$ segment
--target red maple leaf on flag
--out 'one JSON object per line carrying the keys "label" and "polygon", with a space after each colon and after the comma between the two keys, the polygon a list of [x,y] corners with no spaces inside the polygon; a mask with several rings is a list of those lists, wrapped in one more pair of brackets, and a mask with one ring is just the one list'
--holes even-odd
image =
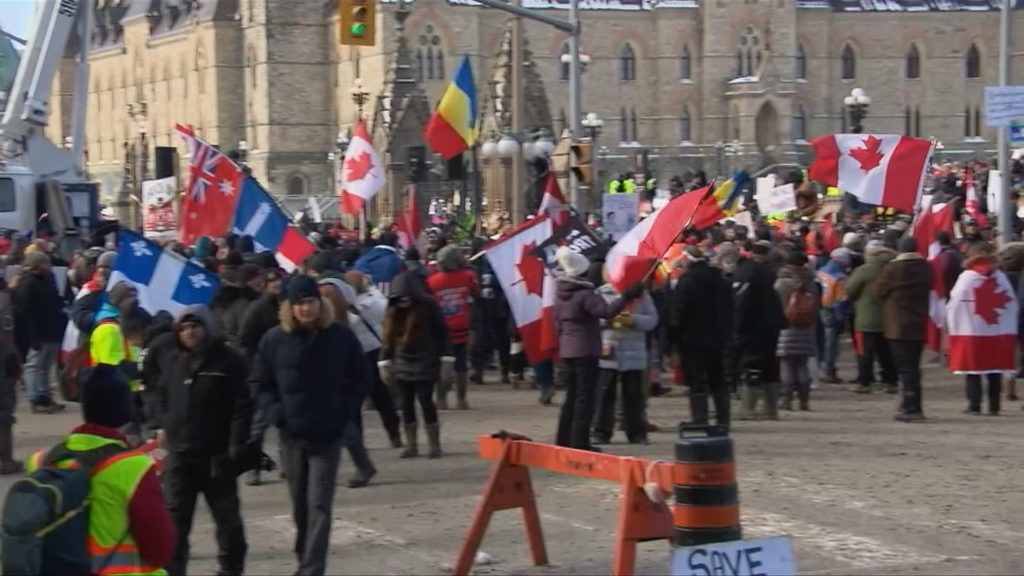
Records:
{"label": "red maple leaf on flag", "polygon": [[350,182],[363,180],[368,173],[374,168],[373,164],[369,154],[364,151],[362,151],[353,157],[346,160],[343,167],[345,171],[345,180]]}
{"label": "red maple leaf on flag", "polygon": [[999,310],[1006,309],[1006,304],[1011,301],[1011,297],[1003,292],[998,291],[998,284],[995,277],[988,277],[974,289],[974,313],[983,319],[987,324],[992,325],[998,324],[999,318]]}
{"label": "red maple leaf on flag", "polygon": [[522,246],[519,262],[515,265],[522,279],[518,282],[524,283],[527,293],[542,297],[544,275],[545,271],[543,262],[533,254],[533,250],[537,247],[535,242],[531,242]]}
{"label": "red maple leaf on flag", "polygon": [[849,155],[859,162],[862,170],[869,172],[879,165],[884,155],[880,150],[881,140],[872,135],[862,139],[863,147],[850,149]]}

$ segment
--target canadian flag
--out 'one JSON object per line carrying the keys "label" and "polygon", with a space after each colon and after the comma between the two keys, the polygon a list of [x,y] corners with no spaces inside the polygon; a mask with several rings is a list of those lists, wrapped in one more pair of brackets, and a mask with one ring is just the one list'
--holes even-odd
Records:
{"label": "canadian flag", "polygon": [[360,120],[356,126],[352,137],[344,156],[338,188],[342,213],[358,214],[369,200],[373,198],[384,185],[384,176],[380,162],[367,133],[364,121]]}
{"label": "canadian flag", "polygon": [[968,170],[964,177],[964,183],[966,195],[965,207],[968,215],[976,220],[978,226],[983,227],[987,226],[987,217],[981,210],[977,191],[975,185],[972,171]]}
{"label": "canadian flag", "polygon": [[927,258],[932,268],[932,285],[929,295],[929,311],[926,328],[926,344],[928,348],[937,351],[941,351],[942,332],[945,326],[946,306],[947,302],[945,296],[947,289],[944,282],[940,259],[936,258],[942,250],[935,238],[936,231],[945,231],[952,237],[952,226],[954,214],[953,205],[944,203],[934,205],[930,202],[922,206],[913,225],[912,235],[916,239],[919,252]]}
{"label": "canadian flag", "polygon": [[990,261],[969,266],[959,277],[953,289],[946,309],[949,344],[949,368],[956,374],[981,374],[995,372],[1013,373],[1016,369],[1015,355],[1018,320],[1018,305],[1013,288],[1005,274],[997,269],[995,263]]}
{"label": "canadian flag", "polygon": [[422,231],[422,227],[415,185],[409,185],[407,189],[407,198],[405,209],[401,212],[397,213],[395,219],[399,244],[404,250],[413,247]]}
{"label": "canadian flag", "polygon": [[556,175],[553,171],[549,171],[546,178],[544,191],[538,212],[538,216],[547,216],[552,219],[555,226],[560,227],[564,225],[568,222],[570,215],[570,208],[566,202],[558,184]]}
{"label": "canadian flag", "polygon": [[921,191],[932,147],[931,141],[896,135],[841,134],[816,138],[810,143],[815,150],[815,160],[809,168],[809,177],[814,180],[835,186],[869,204],[884,206],[907,212],[912,211]]}
{"label": "canadian flag", "polygon": [[550,218],[538,217],[525,223],[485,248],[488,261],[504,292],[521,337],[528,362],[534,364],[552,358],[557,345],[554,326],[555,282],[544,262],[533,253],[534,249],[552,235],[553,227]]}
{"label": "canadian flag", "polygon": [[621,291],[638,282],[642,281],[655,262],[662,258],[683,231],[692,224],[693,217],[711,188],[710,186],[681,195],[673,199],[667,204],[640,222],[624,235],[607,254],[605,262],[605,272],[610,283]]}

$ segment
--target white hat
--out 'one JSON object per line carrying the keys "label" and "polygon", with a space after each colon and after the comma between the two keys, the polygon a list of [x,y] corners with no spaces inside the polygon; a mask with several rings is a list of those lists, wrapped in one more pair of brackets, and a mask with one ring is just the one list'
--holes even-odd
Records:
{"label": "white hat", "polygon": [[556,252],[556,258],[559,265],[567,276],[572,277],[577,277],[586,274],[589,268],[589,260],[584,256],[575,252],[567,246],[560,246]]}

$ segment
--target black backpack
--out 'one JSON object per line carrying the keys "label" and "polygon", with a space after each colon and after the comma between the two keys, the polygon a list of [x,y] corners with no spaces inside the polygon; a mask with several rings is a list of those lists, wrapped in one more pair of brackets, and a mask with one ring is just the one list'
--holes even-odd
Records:
{"label": "black backpack", "polygon": [[[87,548],[88,516],[90,501],[90,482],[94,469],[105,460],[126,450],[122,445],[110,444],[85,452],[69,451],[63,442],[47,452],[39,469],[14,483],[7,494],[0,520],[0,561],[4,575],[77,574],[94,574]],[[59,462],[73,462],[78,465],[58,468],[53,465]]]}

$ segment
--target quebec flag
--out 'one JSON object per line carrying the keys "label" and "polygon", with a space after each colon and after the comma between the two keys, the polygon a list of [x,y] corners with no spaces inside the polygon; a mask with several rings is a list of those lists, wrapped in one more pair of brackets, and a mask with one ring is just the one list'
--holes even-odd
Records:
{"label": "quebec flag", "polygon": [[153,242],[132,231],[120,230],[118,237],[118,253],[114,270],[107,285],[111,288],[121,281],[127,281],[137,288],[139,305],[153,314],[161,310],[165,310],[175,316],[185,307],[198,304],[209,305],[219,285],[218,277],[170,250],[165,250]]}
{"label": "quebec flag", "polygon": [[247,235],[253,237],[256,252],[273,252],[280,266],[291,274],[314,250],[313,245],[301,234],[290,226],[290,221],[266,191],[250,177],[246,177],[236,208],[233,230],[236,235]]}

